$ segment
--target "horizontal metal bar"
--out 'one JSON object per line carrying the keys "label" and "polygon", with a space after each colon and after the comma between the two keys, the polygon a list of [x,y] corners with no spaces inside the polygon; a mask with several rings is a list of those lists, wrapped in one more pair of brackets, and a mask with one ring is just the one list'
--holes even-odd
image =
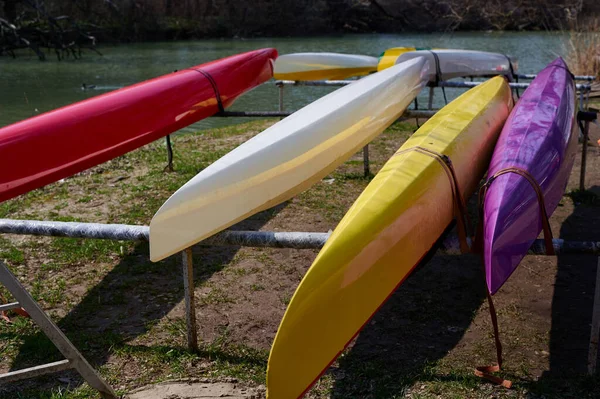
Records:
{"label": "horizontal metal bar", "polygon": [[253,231],[240,231],[226,230],[211,237],[199,243],[199,245],[232,246],[261,247],[286,248],[304,249],[319,248],[323,247],[329,237],[330,233],[304,232],[275,232]]}
{"label": "horizontal metal bar", "polygon": [[[214,116],[223,117],[285,117],[290,115],[295,112],[285,111],[224,111]],[[439,110],[406,110],[401,117],[404,118],[429,118],[433,116]]]}
{"label": "horizontal metal bar", "polygon": [[294,112],[284,111],[224,111],[214,115],[216,117],[286,117],[292,114]]}
{"label": "horizontal metal bar", "polygon": [[[437,87],[465,88],[471,88],[477,86],[485,82],[476,82],[454,81],[441,81],[437,83]],[[509,83],[509,87],[517,89],[525,89],[529,87],[530,83]],[[576,84],[576,89],[586,92],[591,90],[591,86],[588,84]]]}
{"label": "horizontal metal bar", "polygon": [[281,86],[281,85],[304,86],[345,86],[352,83],[358,80],[327,80],[305,81],[281,80],[276,80],[275,85]]}
{"label": "horizontal metal bar", "polygon": [[[586,81],[593,81],[597,78],[595,76],[587,75],[575,75],[574,78],[575,80]],[[535,79],[537,76],[537,74],[516,74],[514,76],[520,79]]]}
{"label": "horizontal metal bar", "polygon": [[[600,242],[596,241],[566,241],[563,239],[553,239],[552,242],[556,254],[581,254],[600,255]],[[460,255],[460,246],[458,237],[454,234],[449,234],[443,241],[440,249],[441,253],[452,255]],[[545,241],[542,239],[536,239],[528,251],[528,254],[533,255],[546,255],[546,250]]]}
{"label": "horizontal metal bar", "polygon": [[[0,219],[0,233],[28,235],[33,235],[105,239],[133,241],[148,241],[149,233],[149,227],[132,225],[42,221],[35,221]],[[306,232],[278,232],[225,230],[203,241],[199,245],[288,248],[304,249],[313,248],[322,248],[331,233]],[[600,242],[594,241],[566,241],[562,239],[554,239],[553,244],[557,254],[587,254],[600,255]],[[444,241],[442,248],[442,253],[453,254],[459,253],[458,238],[454,235],[450,235]],[[543,240],[536,240],[528,252],[532,254],[545,255],[545,245]]]}
{"label": "horizontal metal bar", "polygon": [[12,382],[20,380],[34,377],[50,373],[57,372],[73,368],[73,367],[67,359],[55,362],[6,373],[0,375],[0,383]]}
{"label": "horizontal metal bar", "polygon": [[0,312],[5,311],[11,310],[12,309],[16,309],[21,307],[19,303],[18,302],[14,302],[12,303],[4,304],[0,305]]}
{"label": "horizontal metal bar", "polygon": [[[275,84],[284,85],[307,86],[344,86],[356,81],[353,80],[337,80],[315,81],[298,81],[280,80],[275,82]],[[428,84],[432,87],[468,88],[474,87],[484,82],[451,81],[450,81],[440,81],[439,83],[431,82]],[[529,87],[529,83],[509,83],[509,87],[517,89],[525,89]],[[587,84],[576,84],[576,89],[586,92],[591,91],[591,85]]]}
{"label": "horizontal metal bar", "polygon": [[84,223],[76,222],[39,221],[25,220],[0,219],[0,233],[63,237],[102,239],[130,241],[148,241],[149,231],[149,226],[141,226],[117,224]]}

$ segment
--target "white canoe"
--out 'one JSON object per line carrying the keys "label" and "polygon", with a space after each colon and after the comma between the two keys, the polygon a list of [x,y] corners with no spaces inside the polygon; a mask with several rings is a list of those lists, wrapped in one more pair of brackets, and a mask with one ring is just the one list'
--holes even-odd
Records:
{"label": "white canoe", "polygon": [[425,85],[430,71],[428,61],[421,57],[379,72],[339,89],[299,110],[241,145],[203,170],[172,195],[156,213],[150,224],[150,259],[157,261],[186,248],[256,213],[289,199],[323,178],[384,130],[398,118]]}
{"label": "white canoe", "polygon": [[[503,75],[512,80],[511,59],[504,54],[487,52],[467,50],[440,49],[438,50],[423,50],[406,52],[399,55],[396,61],[397,64],[419,57],[424,57],[429,60],[431,67],[429,81],[436,81],[436,55],[439,62],[440,80],[446,80],[458,77],[476,76],[488,76]],[[513,69],[516,74],[516,66],[513,61]]]}
{"label": "white canoe", "polygon": [[378,58],[362,55],[345,54],[335,53],[316,53],[296,53],[279,56],[275,61],[274,74],[274,79],[295,80],[326,80],[345,79],[349,77],[366,75],[377,70]]}

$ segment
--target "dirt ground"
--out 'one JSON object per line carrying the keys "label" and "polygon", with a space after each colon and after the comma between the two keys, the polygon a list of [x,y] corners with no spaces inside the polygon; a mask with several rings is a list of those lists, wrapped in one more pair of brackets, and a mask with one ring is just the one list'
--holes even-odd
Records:
{"label": "dirt ground", "polygon": [[194,379],[186,381],[176,381],[157,384],[151,386],[138,389],[128,395],[128,399],[189,399],[212,398],[251,399],[257,399],[264,396],[265,391],[264,386],[256,388],[248,388],[235,383],[211,382],[207,380],[201,381]]}
{"label": "dirt ground", "polygon": [[[0,236],[0,258],[5,260],[78,347],[120,393],[132,398],[173,399],[215,397],[249,398],[263,396],[268,352],[290,297],[318,252],[314,250],[222,247],[194,247],[198,334],[202,345],[198,353],[186,352],[185,319],[179,258],[173,257],[155,264],[149,262],[147,244],[110,243],[93,245],[79,240]],[[597,257],[585,255],[528,256],[495,297],[505,361],[502,375],[515,383],[511,391],[474,378],[473,367],[494,362],[495,352],[481,266],[476,256],[437,255],[400,287],[307,396],[313,398],[545,397],[600,397],[599,378],[585,377]],[[176,173],[162,174],[164,148],[156,144],[97,169],[5,206],[1,217],[59,220],[75,215],[77,220],[146,224],[167,195],[212,159],[190,161],[195,154],[214,152],[213,160],[265,126],[254,123],[245,130],[175,139]],[[369,181],[361,177],[362,165],[359,153],[320,183],[292,200],[238,224],[233,228],[244,230],[326,232],[334,227]],[[598,216],[600,188],[600,129],[593,125],[588,155],[585,193],[566,195],[550,219],[555,238],[599,241],[600,225]],[[28,321],[17,318],[12,325],[0,324],[0,373],[61,358]],[[0,397],[88,397],[95,394],[71,371],[0,387]],[[376,172],[412,131],[413,125],[399,123],[371,144],[372,172]],[[580,153],[566,192],[579,188]],[[190,377],[182,383],[155,383]]]}

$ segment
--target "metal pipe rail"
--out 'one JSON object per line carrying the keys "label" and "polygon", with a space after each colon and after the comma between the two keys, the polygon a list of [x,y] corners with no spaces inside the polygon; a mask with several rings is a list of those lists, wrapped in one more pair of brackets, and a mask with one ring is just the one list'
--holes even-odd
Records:
{"label": "metal pipe rail", "polygon": [[[149,241],[149,226],[70,222],[0,219],[0,234],[11,234],[45,236],[132,241]],[[208,246],[234,246],[309,249],[321,249],[331,233],[305,232],[237,231],[233,230],[225,230],[202,241],[197,245]],[[554,239],[553,243],[556,253],[565,254],[587,254],[600,255],[600,242],[594,241],[567,241],[560,239]],[[443,242],[440,249],[442,253],[451,254],[460,254],[458,238],[450,234]],[[531,254],[542,255],[546,253],[544,240],[536,240],[528,252]]]}
{"label": "metal pipe rail", "polygon": [[[586,81],[593,81],[597,78],[595,76],[587,75],[575,75],[574,78],[575,80]],[[531,80],[536,78],[538,74],[515,74],[514,76],[520,79],[527,79]]]}
{"label": "metal pipe rail", "polygon": [[[132,225],[20,220],[0,219],[0,233],[102,239],[137,241],[149,241],[149,227]],[[323,247],[331,233],[242,231],[226,230],[203,241],[198,245],[234,246],[310,249],[318,249]],[[194,286],[194,276],[192,250],[190,246],[181,252],[181,261],[183,274],[188,348],[194,352],[198,349]],[[600,242],[592,241],[585,242],[567,241],[560,239],[554,239],[553,244],[556,254],[585,254],[600,255]],[[600,329],[600,290],[597,287],[593,315],[593,323],[589,355],[594,357],[589,364],[590,374],[595,370],[597,349]],[[100,391],[103,397],[114,398],[110,387],[97,375],[91,367],[81,368],[77,369],[90,384]],[[459,238],[452,233],[443,239],[439,252],[452,255],[460,254]],[[546,255],[545,240],[536,240],[530,249],[528,254]],[[36,370],[22,370],[23,377],[32,375]],[[40,308],[37,319],[47,317]],[[19,292],[26,294],[25,288],[21,288],[18,292],[12,289],[13,295]],[[3,305],[4,309],[13,308],[16,304]],[[55,366],[51,364],[41,367],[48,370]],[[18,376],[4,375],[5,378],[21,378]],[[27,305],[29,309],[38,305],[34,303]],[[600,261],[597,280],[600,281]],[[73,347],[69,349],[75,354],[77,350]],[[61,371],[66,363],[60,363]],[[20,298],[19,303],[24,304],[24,299]],[[7,279],[2,279],[4,285]],[[49,330],[46,334],[52,334]]]}
{"label": "metal pipe rail", "polygon": [[[289,116],[296,111],[224,111],[214,116],[221,117],[285,117]],[[401,118],[422,118],[424,119],[433,117],[438,110],[406,110],[401,116]]]}
{"label": "metal pipe rail", "polygon": [[[439,81],[437,87],[463,88],[471,88],[477,86],[485,82],[475,82],[453,81]],[[528,83],[514,83],[510,82],[509,86],[514,89],[527,89],[530,84]],[[576,89],[580,91],[587,92],[591,91],[591,85],[587,84],[576,84]]]}
{"label": "metal pipe rail", "polygon": [[[344,86],[355,82],[355,80],[336,80],[314,81],[302,81],[278,80],[274,83],[279,86],[289,85],[298,86],[328,86],[335,87]],[[439,87],[462,88],[472,88],[484,82],[451,81],[441,81],[437,83],[429,82],[429,87]],[[509,83],[509,86],[514,89],[525,89],[529,87],[529,83]],[[576,89],[585,92],[591,91],[591,85],[587,84],[576,84]]]}

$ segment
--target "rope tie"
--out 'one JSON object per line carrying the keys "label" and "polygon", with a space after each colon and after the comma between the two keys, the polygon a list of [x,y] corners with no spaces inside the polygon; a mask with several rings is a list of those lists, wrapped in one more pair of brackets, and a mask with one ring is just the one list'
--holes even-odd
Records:
{"label": "rope tie", "polygon": [[[415,110],[419,110],[418,100],[417,97],[415,97],[414,102]],[[417,129],[420,128],[419,119],[420,118],[415,117],[415,118]]]}
{"label": "rope tie", "polygon": [[[507,56],[509,55],[503,54],[504,56],[507,60],[509,67],[512,80],[513,79],[515,79],[516,83],[519,83],[519,78],[517,74],[515,74],[512,62],[511,63],[510,57]],[[520,95],[519,90],[517,87],[515,90],[517,97],[517,99],[520,99]]]}
{"label": "rope tie", "polygon": [[[500,170],[487,179],[487,181],[480,187],[478,198],[479,218],[479,222],[477,230],[477,238],[473,247],[473,252],[480,252],[482,265],[485,268],[483,249],[484,217],[484,202],[487,191],[495,179],[503,174],[514,173],[524,177],[535,191],[540,210],[540,213],[547,255],[554,255],[555,253],[552,242],[552,234],[546,210],[543,192],[540,186],[532,175],[528,172],[522,169],[514,167],[510,167]],[[499,331],[496,311],[493,302],[492,297],[486,285],[485,289],[492,323],[494,332],[497,360],[498,365],[492,366],[484,366],[476,367],[475,375],[508,388],[512,387],[512,382],[490,374],[501,370],[502,364],[502,346],[499,335]]]}
{"label": "rope tie", "polygon": [[554,65],[550,66],[553,68],[557,68],[564,69],[570,75],[573,80],[575,80],[575,78],[574,74],[570,71],[568,67],[561,65]]}
{"label": "rope tie", "polygon": [[451,188],[453,199],[454,216],[457,222],[457,229],[459,238],[461,253],[466,253],[470,252],[470,247],[467,239],[468,235],[467,227],[472,225],[466,207],[466,203],[459,187],[458,180],[451,160],[448,156],[420,146],[416,146],[396,152],[395,156],[415,151],[433,158],[442,166],[448,178]]}
{"label": "rope tie", "polygon": [[[442,81],[442,75],[439,58],[436,52],[429,50],[429,52],[433,55],[435,63],[436,73],[435,87],[436,86],[438,86],[440,81]],[[442,85],[442,90],[444,99],[446,106],[448,103],[447,98],[444,85],[443,87]]]}
{"label": "rope tie", "polygon": [[192,69],[200,73],[206,77],[211,85],[215,94],[219,111],[219,113],[223,113],[224,109],[219,90],[215,80],[214,79],[209,73],[201,69]]}
{"label": "rope tie", "polygon": [[498,171],[490,177],[487,180],[481,187],[479,191],[478,201],[479,215],[479,223],[477,231],[477,239],[474,248],[474,252],[479,252],[483,253],[483,232],[484,228],[483,223],[484,201],[487,191],[495,179],[500,176],[509,173],[514,173],[524,177],[535,191],[539,206],[546,249],[547,255],[555,255],[555,253],[552,242],[552,233],[548,219],[545,204],[543,191],[533,176],[528,172],[522,169],[515,167],[509,167]]}

